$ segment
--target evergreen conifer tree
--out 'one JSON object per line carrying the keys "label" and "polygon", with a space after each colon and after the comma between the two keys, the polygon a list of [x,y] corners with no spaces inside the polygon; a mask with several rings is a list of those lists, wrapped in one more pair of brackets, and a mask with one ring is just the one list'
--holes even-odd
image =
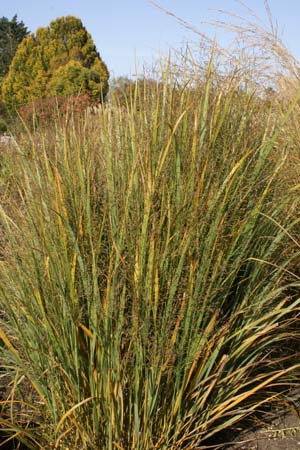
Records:
{"label": "evergreen conifer tree", "polygon": [[38,99],[57,96],[61,97],[73,95],[89,94],[92,100],[100,102],[104,99],[108,91],[108,84],[109,72],[101,58],[90,35],[82,24],[81,20],[72,16],[66,16],[51,22],[49,27],[38,29],[35,35],[32,34],[23,40],[19,46],[11,64],[9,71],[2,84],[2,100],[9,109],[14,109]]}
{"label": "evergreen conifer tree", "polygon": [[26,27],[22,21],[18,22],[17,15],[13,15],[15,16],[10,20],[5,17],[0,18],[0,84],[1,81],[7,73],[12,60],[20,43],[29,33]]}

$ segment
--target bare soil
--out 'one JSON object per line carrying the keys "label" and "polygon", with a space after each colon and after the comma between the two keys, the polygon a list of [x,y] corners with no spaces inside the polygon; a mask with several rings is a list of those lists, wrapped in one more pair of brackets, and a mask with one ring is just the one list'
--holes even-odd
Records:
{"label": "bare soil", "polygon": [[237,435],[231,437],[231,443],[225,448],[228,450],[300,450],[300,418],[296,410],[277,416],[277,417],[250,430],[241,431],[237,429]]}

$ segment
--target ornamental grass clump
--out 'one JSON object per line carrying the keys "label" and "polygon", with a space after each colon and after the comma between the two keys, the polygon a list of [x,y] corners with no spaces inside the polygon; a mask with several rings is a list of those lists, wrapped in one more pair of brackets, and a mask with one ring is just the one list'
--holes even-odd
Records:
{"label": "ornamental grass clump", "polygon": [[7,212],[2,207],[1,226],[5,231],[5,258],[0,261],[1,355],[1,375],[2,379],[0,429],[4,439],[22,442],[32,449],[78,449],[165,450],[205,448],[223,431],[273,402],[284,388],[298,380],[300,366],[296,357],[299,307],[298,279],[291,269],[299,257],[298,245],[292,235],[296,219],[292,212],[298,203],[279,182],[289,143],[282,141],[281,129],[288,120],[290,111],[278,116],[274,106],[244,87],[239,77],[216,78],[213,55],[205,75],[199,80],[179,80],[167,65],[158,83],[138,82],[133,94],[122,100],[122,108],[116,96],[95,114],[53,129],[54,136],[41,135],[39,144],[29,135],[30,146],[21,146],[11,163],[20,167],[14,179],[17,199]]}

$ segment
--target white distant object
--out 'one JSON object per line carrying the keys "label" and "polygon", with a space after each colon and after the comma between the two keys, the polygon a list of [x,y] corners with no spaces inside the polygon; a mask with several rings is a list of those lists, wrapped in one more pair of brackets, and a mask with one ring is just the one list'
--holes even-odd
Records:
{"label": "white distant object", "polygon": [[0,136],[0,144],[8,145],[12,144],[16,144],[16,142],[14,138],[12,136],[4,134]]}

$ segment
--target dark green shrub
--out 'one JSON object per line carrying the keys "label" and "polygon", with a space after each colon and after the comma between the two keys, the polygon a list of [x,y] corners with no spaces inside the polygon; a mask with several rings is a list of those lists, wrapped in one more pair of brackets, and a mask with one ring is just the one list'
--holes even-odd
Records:
{"label": "dark green shrub", "polygon": [[4,133],[7,132],[7,125],[4,119],[0,117],[0,133]]}

